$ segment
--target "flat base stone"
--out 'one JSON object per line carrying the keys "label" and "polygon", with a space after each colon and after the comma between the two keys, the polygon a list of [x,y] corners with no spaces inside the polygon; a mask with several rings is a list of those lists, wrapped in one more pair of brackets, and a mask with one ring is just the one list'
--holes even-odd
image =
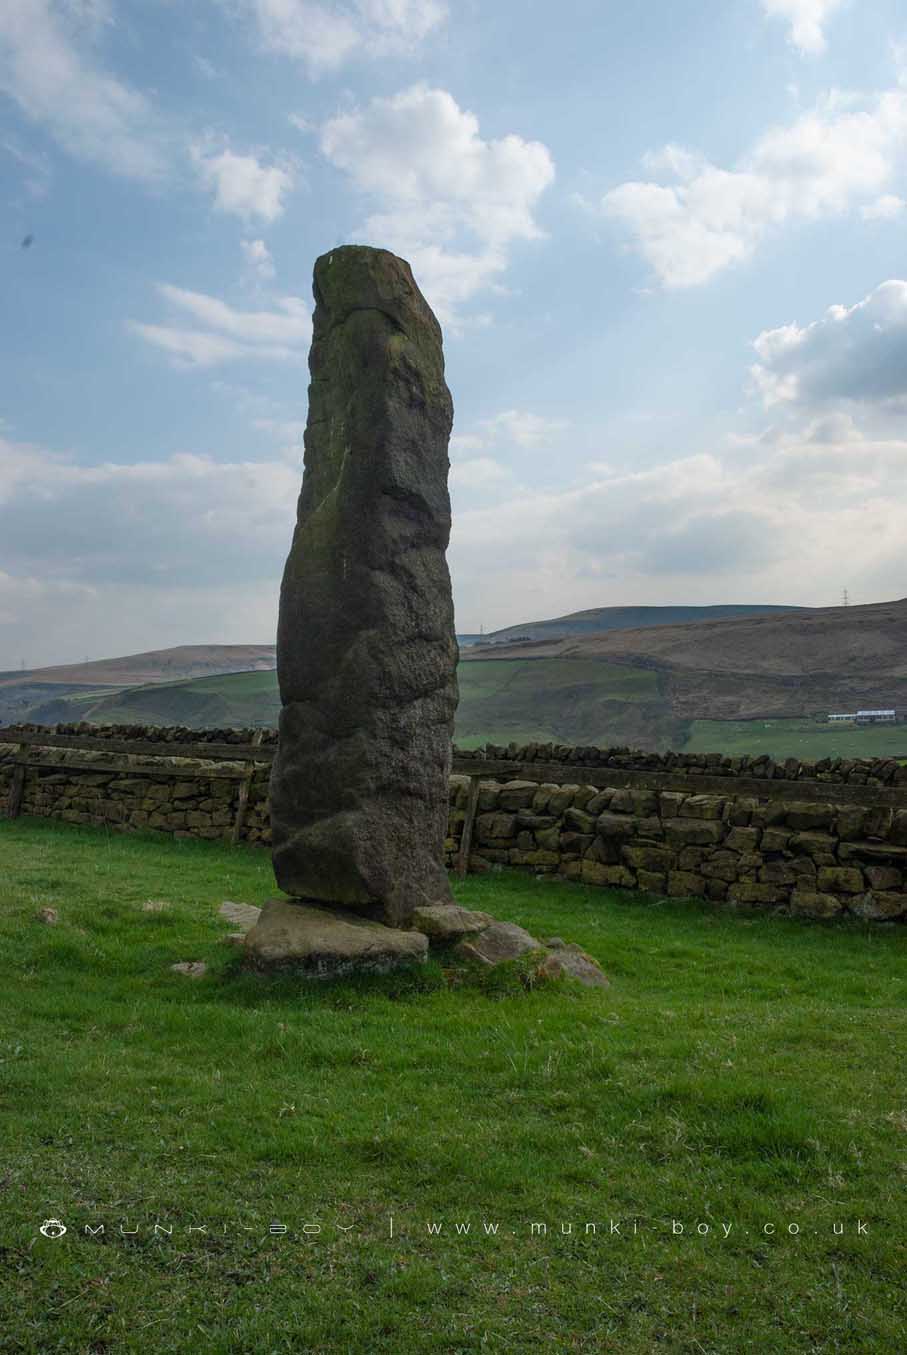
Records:
{"label": "flat base stone", "polygon": [[412,915],[412,924],[415,929],[427,935],[431,945],[451,944],[469,935],[482,932],[495,922],[488,913],[470,910],[455,904],[437,904],[417,907]]}
{"label": "flat base stone", "polygon": [[381,923],[358,917],[350,912],[303,900],[273,899],[265,903],[255,924],[245,937],[244,946],[247,965],[261,970],[292,968],[311,978],[333,978],[356,974],[384,974],[403,964],[425,963],[429,939],[421,932],[391,928]]}

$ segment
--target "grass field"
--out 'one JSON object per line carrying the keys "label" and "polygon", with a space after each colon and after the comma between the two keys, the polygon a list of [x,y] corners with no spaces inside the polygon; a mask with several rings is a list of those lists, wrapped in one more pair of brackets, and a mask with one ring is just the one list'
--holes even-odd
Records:
{"label": "grass field", "polygon": [[796,756],[801,758],[907,756],[907,725],[857,727],[819,724],[809,719],[776,719],[772,720],[726,721],[698,720],[692,722],[689,739],[682,749],[689,752],[720,752],[729,756],[766,753],[776,758]]}
{"label": "grass field", "polygon": [[[23,819],[0,823],[0,1111],[0,1350],[4,1352],[306,1352],[312,1355],[553,1351],[896,1355],[907,1346],[905,1187],[907,1183],[907,1106],[902,1060],[907,1036],[907,928],[809,924],[496,872],[455,886],[460,901],[585,945],[612,977],[610,990],[449,988],[437,963],[414,975],[317,987],[241,974],[214,909],[225,898],[261,903],[273,890],[267,854]],[[206,960],[209,973],[196,981],[169,972],[175,960]],[[67,1235],[51,1240],[37,1230],[51,1216],[67,1223]],[[42,906],[58,909],[57,926],[35,920]],[[147,898],[169,901],[167,911],[142,912]]]}
{"label": "grass field", "polygon": [[122,689],[100,701],[92,700],[90,696],[69,698],[73,720],[87,719],[99,724],[138,723],[195,727],[270,727],[276,725],[280,707],[276,671],[266,670],[228,674]]}
{"label": "grass field", "polygon": [[[493,660],[460,662],[458,673],[460,692],[455,737],[465,748],[489,742],[539,742],[622,743],[653,734],[667,747],[674,725],[661,698],[655,672],[586,659],[532,661]],[[276,726],[280,705],[275,671],[231,674],[127,689],[109,695],[88,693],[65,698],[48,710],[55,721],[86,719],[95,723],[182,725],[195,728]]]}
{"label": "grass field", "polygon": [[478,747],[489,741],[499,743],[535,741],[568,743],[615,744],[630,742],[642,732],[662,746],[669,746],[674,723],[660,694],[657,674],[650,670],[586,659],[461,661],[458,670],[460,698],[456,719],[456,741],[463,747]]}

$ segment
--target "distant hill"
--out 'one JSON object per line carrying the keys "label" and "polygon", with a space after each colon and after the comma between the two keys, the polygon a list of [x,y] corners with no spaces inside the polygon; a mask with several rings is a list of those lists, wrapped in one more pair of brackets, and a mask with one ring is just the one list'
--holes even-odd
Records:
{"label": "distant hill", "polygon": [[[907,724],[865,730],[815,723],[817,715],[866,707],[907,708],[907,599],[855,607],[746,609],[745,615],[715,615],[735,608],[612,608],[553,620],[552,628],[584,618],[596,624],[606,612],[610,628],[490,646],[463,644],[458,675],[460,694],[455,737],[463,745],[533,741],[726,751],[859,755],[862,751],[907,756]],[[0,678],[0,721],[124,723],[227,727],[274,726],[280,713],[273,646],[188,647]],[[619,629],[621,618],[662,612],[707,614],[707,620]],[[221,665],[240,659],[241,670],[224,671]]]}
{"label": "distant hill", "polygon": [[151,651],[133,655],[0,674],[0,689],[24,684],[111,687],[122,687],[192,678],[229,672],[256,671],[275,668],[275,645],[186,645],[163,650]]}
{"label": "distant hill", "polygon": [[586,609],[548,620],[521,623],[494,631],[486,635],[468,637],[472,644],[493,644],[520,639],[552,639],[597,634],[617,629],[633,629],[788,612],[801,609],[792,606],[761,604],[722,604],[702,606],[621,606]]}
{"label": "distant hill", "polygon": [[[907,599],[861,606],[793,610],[783,613],[627,630],[506,645],[494,648],[494,660],[591,660],[651,669],[660,674],[672,715],[677,718],[735,720],[765,716],[808,717],[824,711],[887,705],[907,706]],[[464,663],[482,661],[481,646],[464,652]]]}
{"label": "distant hill", "polygon": [[63,699],[36,706],[29,717],[37,723],[63,723],[85,721],[96,724],[131,724],[183,726],[189,728],[276,727],[280,706],[276,670],[266,670],[222,674],[174,683],[157,683],[105,692],[76,692]]}

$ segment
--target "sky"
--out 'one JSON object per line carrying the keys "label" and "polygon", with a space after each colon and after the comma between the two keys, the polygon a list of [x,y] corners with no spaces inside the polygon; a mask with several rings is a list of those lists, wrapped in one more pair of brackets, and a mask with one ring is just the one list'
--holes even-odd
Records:
{"label": "sky", "polygon": [[441,322],[456,421],[450,447],[453,524],[449,557],[459,632],[474,632],[608,604],[759,603],[831,606],[907,595],[907,22],[893,0],[565,0],[196,0],[4,0],[0,8],[0,273],[5,321],[0,332],[0,671],[193,643],[270,643],[301,477],[315,257],[341,243],[372,243],[404,256]]}

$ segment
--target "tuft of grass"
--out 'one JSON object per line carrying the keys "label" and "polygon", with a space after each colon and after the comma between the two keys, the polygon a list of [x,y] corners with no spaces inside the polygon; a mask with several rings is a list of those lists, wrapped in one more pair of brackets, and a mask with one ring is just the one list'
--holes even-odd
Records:
{"label": "tuft of grass", "polygon": [[[555,1350],[723,1355],[898,1351],[905,1348],[907,1116],[902,1063],[907,1034],[907,928],[802,922],[501,872],[454,882],[458,902],[583,945],[612,977],[607,991],[531,982],[532,960],[452,981],[444,960],[377,979],[318,984],[245,972],[215,909],[226,898],[260,904],[275,891],[266,853],[23,819],[0,826],[0,1352],[262,1351],[387,1353]],[[170,972],[176,960],[205,960],[209,972],[197,981]],[[58,1240],[37,1231],[48,1217],[68,1225]],[[35,919],[48,904],[60,914],[56,926]],[[167,911],[142,912],[147,898],[168,900]]]}

